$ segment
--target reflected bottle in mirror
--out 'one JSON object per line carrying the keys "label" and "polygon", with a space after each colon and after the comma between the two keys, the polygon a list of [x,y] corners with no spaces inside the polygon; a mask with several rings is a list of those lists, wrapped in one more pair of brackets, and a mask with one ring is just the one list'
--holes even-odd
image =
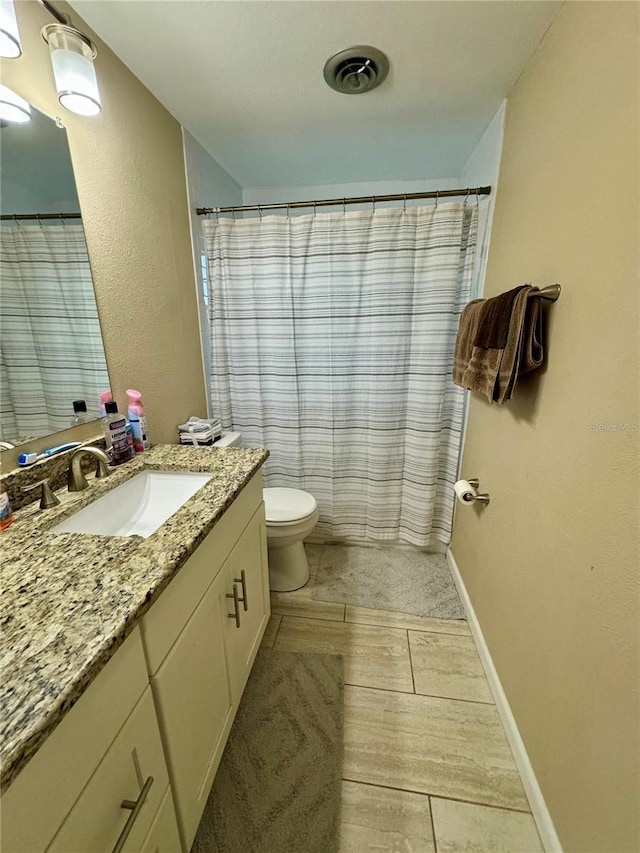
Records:
{"label": "reflected bottle in mirror", "polygon": [[70,423],[71,427],[87,422],[88,418],[87,413],[87,406],[85,400],[77,400],[72,402],[74,415]]}

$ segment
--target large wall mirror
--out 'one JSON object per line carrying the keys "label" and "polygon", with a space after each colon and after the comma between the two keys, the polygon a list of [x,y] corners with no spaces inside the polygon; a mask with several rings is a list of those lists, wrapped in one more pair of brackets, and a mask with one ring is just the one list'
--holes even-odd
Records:
{"label": "large wall mirror", "polygon": [[87,420],[99,417],[98,393],[110,387],[94,290],[66,131],[53,120],[32,107],[30,120],[22,124],[0,122],[1,213],[0,232],[0,440],[14,445],[71,427],[76,419]]}

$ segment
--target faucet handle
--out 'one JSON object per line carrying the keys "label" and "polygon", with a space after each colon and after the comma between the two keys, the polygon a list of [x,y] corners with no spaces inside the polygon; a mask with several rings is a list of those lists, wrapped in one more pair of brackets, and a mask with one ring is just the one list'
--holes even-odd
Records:
{"label": "faucet handle", "polygon": [[48,509],[60,504],[60,500],[51,490],[49,478],[46,478],[34,484],[23,489],[26,492],[30,492],[38,488],[42,488],[40,504],[40,509]]}

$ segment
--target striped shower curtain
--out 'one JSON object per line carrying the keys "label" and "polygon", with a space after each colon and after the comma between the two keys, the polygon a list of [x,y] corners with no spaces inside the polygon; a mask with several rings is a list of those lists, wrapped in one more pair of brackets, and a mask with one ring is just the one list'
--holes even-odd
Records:
{"label": "striped shower curtain", "polygon": [[209,302],[212,338],[211,375],[213,405],[225,428],[240,431],[247,446],[266,446],[271,452],[266,469],[266,484],[304,489],[316,497],[321,515],[315,535],[327,539],[402,541],[421,546],[450,540],[453,499],[463,421],[463,392],[450,380],[458,318],[471,293],[477,221],[477,209],[460,202],[414,208],[236,220],[223,218],[204,223],[211,287]]}
{"label": "striped shower curtain", "polygon": [[73,400],[85,399],[89,417],[98,417],[97,393],[110,387],[83,227],[75,224],[41,226],[20,224],[0,227],[0,260],[2,281],[0,291],[0,437],[13,441],[39,436],[69,427],[73,414]]}

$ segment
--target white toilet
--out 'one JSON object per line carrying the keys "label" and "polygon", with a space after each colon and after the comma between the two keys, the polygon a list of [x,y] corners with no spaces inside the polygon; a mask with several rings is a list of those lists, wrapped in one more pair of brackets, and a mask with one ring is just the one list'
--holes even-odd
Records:
{"label": "white toilet", "polygon": [[312,532],[319,518],[319,514],[315,498],[305,491],[288,488],[264,488],[263,493],[266,519],[270,588],[274,591],[292,591],[302,587],[309,581],[309,570],[303,540]]}
{"label": "white toilet", "polygon": [[[309,580],[309,568],[304,548],[303,541],[311,532],[317,523],[319,515],[315,498],[305,491],[288,488],[264,488],[263,493],[266,521],[270,586],[270,590],[282,592],[295,590],[304,586]],[[241,433],[223,433],[222,437],[214,446],[241,446]]]}

